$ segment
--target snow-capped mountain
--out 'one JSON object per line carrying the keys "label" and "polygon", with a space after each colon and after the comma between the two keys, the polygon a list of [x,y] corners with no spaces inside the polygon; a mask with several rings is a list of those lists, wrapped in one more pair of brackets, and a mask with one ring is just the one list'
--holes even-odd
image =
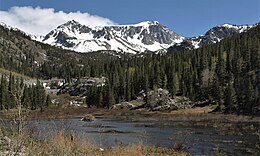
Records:
{"label": "snow-capped mountain", "polygon": [[133,25],[125,25],[103,26],[92,27],[83,25],[73,20],[59,26],[55,29],[42,38],[33,38],[36,40],[49,44],[62,47],[68,49],[74,50],[80,52],[89,52],[101,50],[116,50],[114,51],[133,53],[143,52],[147,50],[150,51],[166,50],[169,47],[177,43],[181,43],[186,37],[181,36],[170,30],[156,21],[148,21]]}
{"label": "snow-capped mountain", "polygon": [[102,50],[111,50],[119,52],[124,52],[136,54],[136,53],[148,51],[159,52],[157,51],[172,52],[188,49],[195,49],[200,47],[206,44],[210,44],[218,42],[223,39],[238,33],[241,33],[253,27],[254,26],[242,25],[238,26],[236,25],[226,24],[214,27],[210,29],[203,35],[196,37],[192,37],[190,38],[181,36],[170,30],[156,21],[148,21],[132,25],[98,26],[94,27],[83,25],[73,20],[59,26],[46,35],[44,36],[37,36],[28,34],[16,28],[13,28],[1,22],[0,25],[13,30],[20,31],[34,40],[48,44],[80,52],[90,52]]}
{"label": "snow-capped mountain", "polygon": [[171,52],[187,49],[194,49],[199,48],[205,44],[210,44],[218,42],[225,38],[229,37],[235,34],[241,33],[248,30],[254,26],[242,25],[240,25],[240,26],[228,24],[224,24],[224,25],[214,27],[207,31],[205,34],[198,37],[186,38],[180,43],[178,43],[172,46],[167,50]]}

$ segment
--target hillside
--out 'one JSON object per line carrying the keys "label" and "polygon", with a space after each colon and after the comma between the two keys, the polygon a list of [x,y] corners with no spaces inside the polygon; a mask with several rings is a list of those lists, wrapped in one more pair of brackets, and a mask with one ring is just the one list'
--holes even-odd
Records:
{"label": "hillside", "polygon": [[[107,60],[128,57],[126,55],[112,51],[100,51],[91,53],[83,54],[68,50],[48,45],[31,39],[32,38],[20,30],[14,29],[0,25],[0,67],[11,71],[15,71],[31,77],[42,78],[40,77],[47,78],[51,75],[46,75],[43,70],[47,65],[49,69],[54,67],[59,70],[66,64],[70,64],[82,66],[84,64],[88,64],[88,61],[103,60]],[[50,77],[60,76],[55,74]],[[63,71],[57,71],[57,72],[61,72]]]}
{"label": "hillside", "polygon": [[13,75],[15,76],[13,77],[19,78],[23,78],[25,80],[30,80],[31,78],[22,74],[15,72],[11,71],[1,68],[0,69],[0,76],[5,75],[9,75],[11,73]]}
{"label": "hillside", "polygon": [[[109,80],[105,86],[101,87],[94,87],[85,94],[90,105],[94,105],[100,107],[110,107],[116,103],[124,101],[130,101],[136,99],[140,92],[147,92],[161,88],[169,90],[171,96],[180,95],[190,98],[193,102],[200,101],[219,104],[217,110],[228,113],[259,114],[259,82],[260,78],[259,69],[259,60],[260,26],[258,25],[245,32],[228,37],[214,44],[206,45],[194,50],[180,51],[169,54],[162,54],[156,55],[152,54],[138,55],[125,55],[111,51],[107,51],[83,54],[54,47],[31,40],[28,36],[19,31],[10,30],[0,25],[1,61],[0,67],[10,70],[16,71],[29,76],[47,79],[55,77],[64,78],[69,83],[72,78],[89,77],[99,77],[104,76]],[[148,106],[153,99],[145,99],[145,102]]]}

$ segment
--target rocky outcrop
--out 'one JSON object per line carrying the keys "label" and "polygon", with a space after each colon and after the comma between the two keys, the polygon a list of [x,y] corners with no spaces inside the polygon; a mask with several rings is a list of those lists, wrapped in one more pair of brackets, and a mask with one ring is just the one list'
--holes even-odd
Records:
{"label": "rocky outcrop", "polygon": [[176,100],[176,99],[167,98],[165,99],[161,99],[157,102],[155,106],[150,109],[153,111],[170,111],[174,110],[183,109],[192,108],[193,104],[189,99],[184,98],[183,97],[181,101]]}
{"label": "rocky outcrop", "polygon": [[168,90],[160,88],[156,91],[152,91],[148,92],[148,95],[144,95],[143,99],[144,98],[149,98],[145,101],[147,101],[144,107],[152,111],[170,111],[179,109],[183,109],[192,108],[193,104],[193,103],[189,98],[180,96],[174,96],[174,98],[172,98]]}
{"label": "rocky outcrop", "polygon": [[[172,98],[168,90],[159,88],[158,90],[148,92],[148,95],[145,94],[144,91],[140,92],[137,98],[137,100],[128,102],[122,102],[118,104],[113,105],[111,108],[114,109],[130,109],[130,110],[142,108],[143,109],[144,108],[153,111],[170,111],[174,110],[183,109],[192,108],[194,104],[189,98],[180,96],[174,96],[174,98]],[[137,105],[133,103],[135,103],[140,103]],[[144,102],[145,100],[146,102],[146,103]]]}
{"label": "rocky outcrop", "polygon": [[67,93],[71,95],[72,96],[81,96],[85,94],[91,86],[96,85],[97,87],[105,85],[106,79],[105,77],[98,78],[86,77],[87,78],[83,78],[72,80],[72,82],[71,83],[67,83],[62,86],[59,91],[58,94],[62,94]]}

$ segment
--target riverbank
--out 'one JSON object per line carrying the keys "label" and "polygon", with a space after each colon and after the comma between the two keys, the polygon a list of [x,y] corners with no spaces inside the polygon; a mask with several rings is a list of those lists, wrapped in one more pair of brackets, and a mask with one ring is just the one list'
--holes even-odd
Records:
{"label": "riverbank", "polygon": [[19,135],[15,132],[7,132],[0,128],[0,155],[17,155],[24,156],[29,155],[42,156],[46,155],[55,156],[71,155],[72,156],[117,156],[140,156],[144,155],[151,156],[185,156],[190,155],[180,147],[172,148],[159,147],[151,146],[147,146],[140,144],[134,144],[126,146],[121,146],[110,148],[101,148],[85,140],[81,140],[77,134],[69,134],[62,131],[58,133],[52,138],[48,140],[42,141],[44,140],[39,140],[35,138],[34,134],[26,132]]}
{"label": "riverbank", "polygon": [[[143,155],[150,151],[151,155],[161,155],[154,152],[164,153],[164,151],[170,151],[179,153],[183,151],[183,147],[189,147],[184,150],[189,152],[198,154],[204,150],[209,151],[213,153],[218,152],[218,145],[221,145],[219,149],[228,152],[233,152],[239,148],[241,153],[256,153],[256,149],[260,147],[259,141],[260,139],[260,123],[258,117],[230,115],[215,113],[211,113],[212,107],[195,108],[168,112],[153,112],[145,110],[114,110],[89,108],[73,108],[45,109],[42,113],[39,111],[33,111],[23,112],[24,125],[31,125],[28,127],[34,131],[27,137],[21,137],[32,143],[25,145],[26,149],[36,155],[37,152],[49,155],[56,151],[67,155],[71,155],[79,150],[78,155],[87,155],[86,153],[90,153],[89,155],[102,155],[103,150],[108,153],[114,153],[110,155],[122,155],[121,152],[130,155],[127,151],[137,151]],[[87,114],[91,114],[96,117],[96,121],[90,122],[80,121],[81,117]],[[54,137],[57,141],[61,140],[62,142],[69,143],[71,140],[76,143],[65,144],[55,142]],[[15,114],[14,110],[5,113],[12,117],[11,112]],[[91,147],[93,148],[83,149],[77,145],[82,145],[85,147]],[[70,148],[63,151],[65,145]],[[87,141],[92,138],[92,144]],[[4,121],[8,126],[8,119]],[[43,136],[44,140],[37,140]],[[51,135],[50,139],[45,137]],[[61,131],[60,130],[66,131],[66,134]],[[33,136],[33,132],[38,133]],[[39,136],[36,140],[34,136]],[[139,145],[139,139],[142,142]],[[168,155],[173,155],[176,153],[172,153]],[[103,149],[99,151],[101,146]],[[55,146],[55,151],[52,150]],[[85,154],[80,154],[82,152]]]}
{"label": "riverbank", "polygon": [[[128,120],[141,121],[154,121],[159,120],[182,121],[194,121],[199,122],[203,121],[226,122],[260,122],[260,117],[256,116],[250,116],[231,114],[215,113],[211,113],[215,106],[208,106],[204,107],[200,107],[187,109],[182,109],[174,111],[166,112],[154,111],[150,111],[143,109],[133,110],[123,109],[119,110],[115,109],[95,108],[75,107],[53,108],[45,108],[42,112],[39,110],[30,111],[32,110],[24,110],[22,113],[22,118],[25,120],[37,120],[56,119],[77,117],[81,117],[87,114],[91,114],[94,116],[106,116],[110,118],[116,118]],[[17,117],[17,110],[13,110],[5,111],[0,112],[0,119],[13,119]]]}
{"label": "riverbank", "polygon": [[[63,119],[76,118],[80,119],[87,114],[90,114],[96,117],[108,118],[112,120],[123,121],[146,123],[161,121],[165,121],[163,123],[154,125],[138,124],[134,126],[145,127],[154,127],[161,128],[193,126],[209,128],[209,127],[220,130],[223,133],[238,133],[242,129],[246,131],[254,133],[260,138],[260,117],[230,114],[215,113],[211,113],[215,106],[208,106],[202,107],[179,110],[168,112],[148,111],[143,109],[137,110],[130,110],[126,109],[120,110],[113,109],[95,108],[87,108],[83,107],[81,108],[70,107],[60,108],[46,108],[43,112],[37,111],[26,111],[22,113],[22,118],[23,122],[32,120],[35,121],[43,121],[47,120],[51,121],[57,119]],[[1,113],[0,116],[2,120],[11,120],[15,122],[17,111],[13,110],[7,112]]]}

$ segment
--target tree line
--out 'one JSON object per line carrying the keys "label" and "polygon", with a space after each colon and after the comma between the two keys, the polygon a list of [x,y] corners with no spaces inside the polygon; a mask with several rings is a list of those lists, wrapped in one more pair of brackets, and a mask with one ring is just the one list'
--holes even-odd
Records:
{"label": "tree line", "polygon": [[[29,52],[25,48],[24,52],[25,58],[21,54],[21,58],[13,61],[16,65],[10,61],[4,64],[0,63],[3,67],[17,71],[22,67],[27,69],[25,74],[39,78],[49,79],[55,77],[64,78],[68,83],[72,78],[89,77],[99,77],[103,76],[108,78],[107,85],[98,87],[96,86],[91,87],[86,94],[88,106],[94,105],[100,107],[109,107],[116,103],[123,101],[130,101],[136,98],[141,91],[146,92],[160,88],[168,89],[172,96],[179,95],[188,97],[194,101],[208,101],[218,103],[218,110],[228,113],[238,113],[249,114],[254,113],[255,108],[259,106],[259,95],[260,87],[259,83],[260,77],[259,69],[260,63],[260,27],[259,25],[247,31],[222,40],[215,44],[205,45],[200,49],[180,51],[172,53],[170,51],[166,54],[148,54],[118,58],[109,58],[104,54],[80,54],[36,42],[37,46],[44,50],[48,59],[36,66],[32,64],[35,58],[33,49]],[[28,62],[32,66],[25,66],[21,60]],[[8,59],[13,60],[9,57]]]}
{"label": "tree line", "polygon": [[100,106],[103,102],[96,102],[106,97],[106,105],[110,106],[121,101],[129,101],[135,99],[138,94],[142,91],[154,90],[158,88],[168,89],[172,96],[179,95],[186,96],[195,101],[200,101],[209,100],[209,102],[214,102],[218,104],[218,110],[227,113],[249,114],[256,113],[259,106],[260,76],[260,27],[258,26],[245,33],[239,34],[212,45],[206,45],[201,48],[195,50],[176,52],[172,54],[164,55],[148,55],[144,57],[136,57],[128,59],[122,59],[116,60],[96,66],[97,71],[108,78],[109,82],[105,88],[101,88],[93,87],[87,96],[89,99],[88,103]]}
{"label": "tree line", "polygon": [[7,110],[15,108],[20,104],[21,104],[23,108],[28,109],[34,110],[39,109],[42,111],[44,107],[50,106],[51,102],[50,96],[46,94],[44,89],[42,85],[38,79],[36,84],[34,84],[30,85],[26,84],[22,78],[15,78],[15,76],[10,73],[10,75],[9,76],[3,75],[1,76],[0,89],[0,110]]}
{"label": "tree line", "polygon": [[[214,102],[218,104],[218,110],[227,113],[252,114],[259,107],[260,75],[259,69],[260,65],[260,25],[249,31],[226,39],[218,43],[211,45],[206,45],[196,50],[175,52],[171,54],[152,55],[148,55],[144,57],[136,57],[128,59],[121,59],[115,60],[105,63],[101,63],[95,64],[96,74],[108,77],[109,82],[105,88],[101,88],[93,87],[87,95],[90,104],[99,106],[102,105],[109,106],[122,101],[129,101],[135,99],[138,94],[142,91],[146,92],[150,90],[154,90],[158,88],[168,89],[172,96],[179,95],[186,96],[195,101],[202,101],[209,100],[209,102]],[[102,98],[105,102],[100,102]]]}

